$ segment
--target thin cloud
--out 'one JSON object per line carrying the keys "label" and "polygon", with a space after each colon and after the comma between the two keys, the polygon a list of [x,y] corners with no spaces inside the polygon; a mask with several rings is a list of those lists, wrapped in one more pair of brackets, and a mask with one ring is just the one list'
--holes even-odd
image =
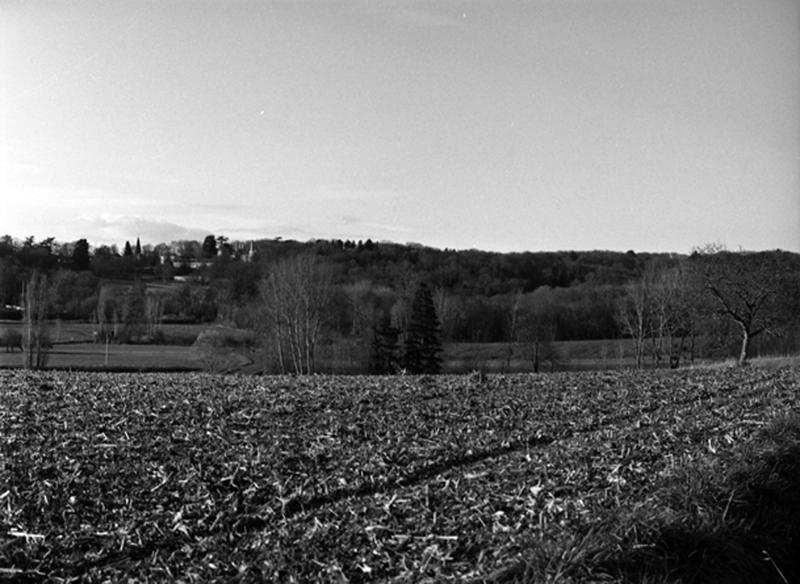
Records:
{"label": "thin cloud", "polygon": [[346,215],[341,218],[343,223],[348,226],[357,226],[363,229],[368,229],[391,233],[403,234],[414,233],[413,229],[401,225],[393,224],[389,224],[364,220],[358,217]]}
{"label": "thin cloud", "polygon": [[349,184],[328,184],[317,186],[304,192],[296,198],[301,200],[326,201],[338,200],[345,201],[373,201],[377,200],[384,201],[394,199],[401,197],[404,193],[400,191],[386,188],[366,188],[348,185]]}
{"label": "thin cloud", "polygon": [[80,217],[78,221],[78,227],[82,233],[92,234],[90,241],[93,245],[102,244],[119,244],[125,241],[132,241],[138,238],[144,243],[157,244],[180,240],[201,240],[211,232],[206,229],[183,225],[166,221],[149,219],[145,217],[127,216],[107,216]]}

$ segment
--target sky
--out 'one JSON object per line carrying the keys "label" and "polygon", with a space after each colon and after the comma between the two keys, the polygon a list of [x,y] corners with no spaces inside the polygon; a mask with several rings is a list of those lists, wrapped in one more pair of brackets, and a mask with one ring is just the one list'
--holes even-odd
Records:
{"label": "sky", "polygon": [[618,250],[687,252],[711,241],[736,249],[800,249],[800,4],[795,0],[295,0],[275,1],[219,0],[0,0],[0,233],[68,242],[84,237],[92,244],[156,243],[223,235],[232,240],[337,238],[419,243],[441,248],[507,251]]}

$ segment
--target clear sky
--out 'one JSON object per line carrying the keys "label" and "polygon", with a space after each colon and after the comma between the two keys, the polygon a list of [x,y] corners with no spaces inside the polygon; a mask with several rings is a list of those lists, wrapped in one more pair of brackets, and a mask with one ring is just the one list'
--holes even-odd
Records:
{"label": "clear sky", "polygon": [[264,1],[158,0],[74,1],[0,0],[0,233],[72,241],[85,236],[93,245],[140,239],[147,244],[222,235],[241,240],[270,237],[368,239],[504,251],[587,249],[689,252],[694,245],[719,241],[731,248],[800,250],[800,4],[795,0],[308,0]]}

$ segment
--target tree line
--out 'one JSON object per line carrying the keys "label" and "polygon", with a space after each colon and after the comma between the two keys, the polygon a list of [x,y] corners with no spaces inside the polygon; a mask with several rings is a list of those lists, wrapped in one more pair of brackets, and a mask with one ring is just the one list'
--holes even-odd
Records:
{"label": "tree line", "polygon": [[222,236],[209,235],[202,241],[183,241],[154,245],[125,242],[121,252],[116,246],[91,247],[84,238],[64,245],[52,239],[17,241],[8,236],[0,238],[0,295],[5,317],[15,316],[14,306],[29,305],[25,297],[34,277],[46,281],[42,318],[81,319],[97,323],[98,339],[122,342],[165,342],[161,328],[164,323],[219,323],[254,331],[271,347],[275,370],[313,372],[318,347],[344,347],[373,372],[437,370],[442,342],[505,342],[529,347],[534,370],[555,341],[620,338],[632,340],[637,364],[677,365],[700,354],[729,354],[735,344],[739,361],[746,362],[754,341],[786,353],[797,349],[798,255],[785,252],[730,252],[719,246],[699,248],[689,255],[599,251],[500,253],[471,250],[441,250],[413,244],[332,240],[232,242]]}

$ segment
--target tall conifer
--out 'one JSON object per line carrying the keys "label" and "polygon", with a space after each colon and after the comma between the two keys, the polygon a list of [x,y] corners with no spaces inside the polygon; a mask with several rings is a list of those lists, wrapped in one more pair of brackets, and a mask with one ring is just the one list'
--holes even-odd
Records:
{"label": "tall conifer", "polygon": [[387,374],[396,373],[400,367],[398,355],[399,345],[398,347],[399,330],[391,326],[391,322],[388,314],[379,319],[373,326],[373,335],[370,353],[369,368],[371,373],[380,375]]}
{"label": "tall conifer", "polygon": [[412,373],[438,373],[441,369],[441,356],[442,346],[440,338],[440,324],[436,312],[431,291],[423,281],[416,290],[412,305],[410,319],[405,342],[405,367]]}

